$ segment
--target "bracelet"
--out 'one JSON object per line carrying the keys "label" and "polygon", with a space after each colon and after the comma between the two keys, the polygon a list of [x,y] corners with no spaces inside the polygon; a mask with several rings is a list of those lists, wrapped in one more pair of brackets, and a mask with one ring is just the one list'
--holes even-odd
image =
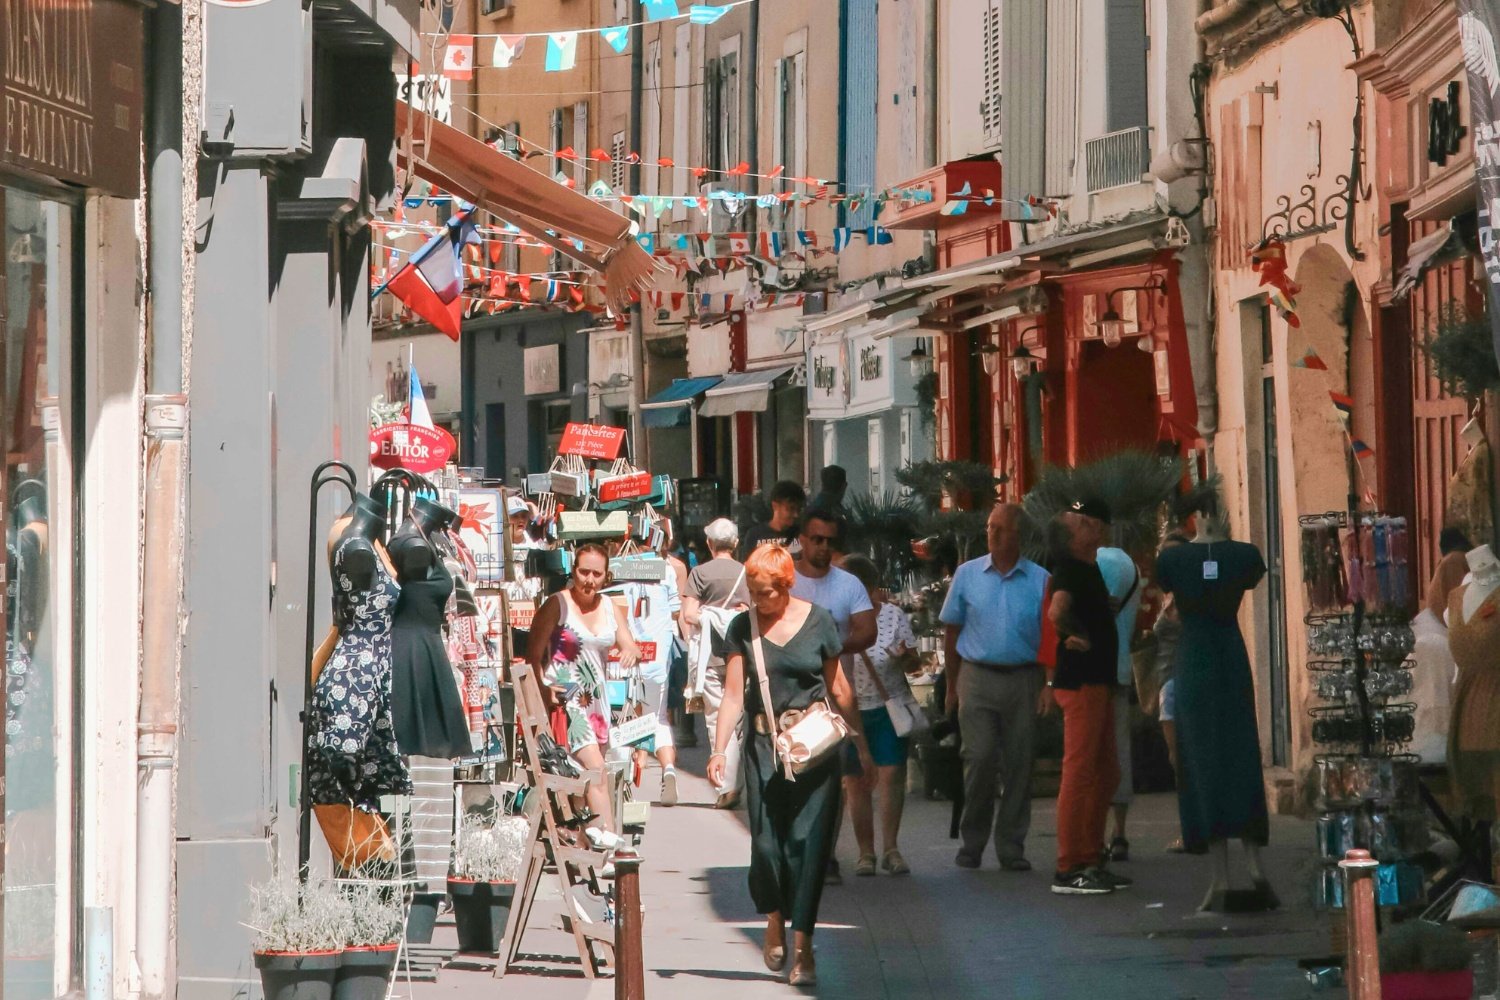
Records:
{"label": "bracelet", "polygon": [[710,754],[709,761],[716,757],[724,757],[727,761],[727,756],[725,752],[720,751],[716,751]]}

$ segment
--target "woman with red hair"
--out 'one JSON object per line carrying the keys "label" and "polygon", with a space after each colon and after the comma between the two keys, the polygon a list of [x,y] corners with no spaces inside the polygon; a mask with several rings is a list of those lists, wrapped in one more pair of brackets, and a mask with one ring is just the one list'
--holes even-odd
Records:
{"label": "woman with red hair", "polygon": [[[792,985],[811,986],[817,983],[811,942],[825,876],[836,838],[841,775],[839,753],[789,779],[783,774],[772,743],[772,718],[781,731],[817,702],[831,702],[847,722],[865,775],[876,774],[862,728],[854,693],[840,667],[841,639],[829,611],[790,596],[795,577],[793,558],[781,544],[763,544],[744,563],[752,608],[732,621],[726,636],[728,648],[724,689],[707,776],[715,786],[723,785],[726,748],[744,711],[751,718],[743,753],[749,826],[753,838],[748,888],[759,912],[768,916],[763,952],[767,967],[780,972],[786,961],[785,919],[790,916],[796,954],[789,980]],[[766,671],[772,706],[763,706],[758,668]]]}

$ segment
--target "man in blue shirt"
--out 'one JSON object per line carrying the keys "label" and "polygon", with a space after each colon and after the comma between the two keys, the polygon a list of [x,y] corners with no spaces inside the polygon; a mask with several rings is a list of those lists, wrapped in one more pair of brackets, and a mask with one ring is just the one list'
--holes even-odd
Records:
{"label": "man in blue shirt", "polygon": [[1034,757],[1034,720],[1044,705],[1044,670],[1037,661],[1048,572],[1020,555],[1023,512],[1018,504],[999,504],[991,511],[987,524],[988,554],[958,567],[939,618],[945,625],[946,706],[950,714],[956,707],[962,734],[965,800],[960,825],[962,844],[955,862],[962,868],[977,868],[993,830],[997,856],[1003,871],[1028,871],[1032,867],[1025,857],[1025,840],[1030,824],[1030,782]]}

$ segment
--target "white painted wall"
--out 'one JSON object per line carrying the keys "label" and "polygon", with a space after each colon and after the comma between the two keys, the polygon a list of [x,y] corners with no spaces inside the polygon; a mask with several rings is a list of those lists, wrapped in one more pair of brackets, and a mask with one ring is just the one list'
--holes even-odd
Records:
{"label": "white painted wall", "polygon": [[938,146],[940,163],[996,151],[985,144],[980,104],[984,90],[984,59],[980,14],[986,0],[942,0],[939,6],[939,135]]}

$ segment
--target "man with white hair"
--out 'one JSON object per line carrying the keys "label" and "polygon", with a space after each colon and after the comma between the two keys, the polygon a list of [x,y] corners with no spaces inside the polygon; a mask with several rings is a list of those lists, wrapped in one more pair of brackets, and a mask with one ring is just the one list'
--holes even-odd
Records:
{"label": "man with white hair", "polygon": [[[703,696],[706,729],[714,734],[723,697],[726,667],[721,644],[730,620],[750,605],[743,564],[734,558],[739,539],[738,527],[731,519],[719,518],[705,527],[705,537],[711,558],[691,571],[682,604],[683,622],[694,632],[688,653],[693,689]],[[718,789],[716,808],[732,808],[738,802],[739,764],[743,735],[742,726],[726,749],[724,785]]]}

